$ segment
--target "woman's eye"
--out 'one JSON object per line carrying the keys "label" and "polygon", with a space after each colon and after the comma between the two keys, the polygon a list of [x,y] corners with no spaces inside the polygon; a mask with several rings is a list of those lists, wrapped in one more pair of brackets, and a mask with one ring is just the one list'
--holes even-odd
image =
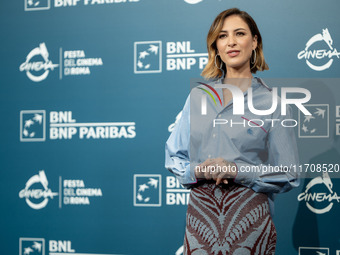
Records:
{"label": "woman's eye", "polygon": [[227,36],[225,34],[221,34],[220,36],[219,34],[219,38],[223,38]]}
{"label": "woman's eye", "polygon": [[237,35],[244,35],[244,33],[242,32],[237,32]]}

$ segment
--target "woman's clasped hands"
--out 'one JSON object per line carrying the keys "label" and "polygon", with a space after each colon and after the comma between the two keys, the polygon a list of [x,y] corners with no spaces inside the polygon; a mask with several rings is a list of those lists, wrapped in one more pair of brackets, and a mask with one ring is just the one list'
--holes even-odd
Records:
{"label": "woman's clasped hands", "polygon": [[228,178],[235,178],[237,173],[237,167],[235,163],[231,162],[228,161],[220,157],[216,158],[210,158],[206,160],[202,163],[197,165],[195,168],[195,174],[196,178],[204,178],[208,180],[212,180],[216,181],[216,185],[218,185],[223,181],[224,184],[228,184]]}

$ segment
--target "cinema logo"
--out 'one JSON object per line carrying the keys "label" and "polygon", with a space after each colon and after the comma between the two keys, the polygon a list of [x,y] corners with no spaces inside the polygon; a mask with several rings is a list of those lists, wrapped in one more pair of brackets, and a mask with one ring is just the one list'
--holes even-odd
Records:
{"label": "cinema logo", "polygon": [[46,207],[49,201],[49,199],[53,199],[56,196],[58,196],[58,193],[54,192],[53,193],[49,187],[48,189],[48,181],[46,176],[44,170],[40,170],[38,174],[33,176],[27,181],[24,189],[23,189],[19,192],[19,196],[20,198],[24,198],[27,204],[32,208],[37,210]]}
{"label": "cinema logo", "polygon": [[30,51],[26,58],[25,62],[24,62],[19,66],[19,70],[26,73],[27,77],[34,82],[39,82],[44,81],[48,77],[49,73],[53,71],[58,67],[59,69],[59,77],[60,81],[64,76],[69,76],[90,75],[93,67],[98,66],[103,66],[103,62],[102,58],[98,57],[87,57],[84,50],[68,50],[64,51],[60,46],[59,51],[59,64],[54,64],[50,59],[50,55],[44,42],[37,47]]}
{"label": "cinema logo", "polygon": [[102,197],[103,195],[101,188],[90,188],[85,185],[85,181],[81,179],[64,179],[59,175],[59,192],[54,192],[48,187],[49,183],[44,170],[40,170],[38,174],[34,175],[27,181],[24,189],[19,192],[19,198],[24,199],[29,207],[36,210],[42,209],[46,207],[49,201],[57,197],[59,198],[59,208],[62,208],[63,205],[90,205],[90,200],[94,197]]}
{"label": "cinema logo", "polygon": [[27,77],[31,80],[35,82],[39,82],[45,80],[49,74],[50,71],[52,71],[60,65],[58,64],[53,64],[53,63],[49,58],[49,53],[47,49],[46,45],[43,41],[43,43],[40,43],[39,47],[37,47],[30,51],[26,58],[25,62],[24,62],[20,65],[19,70],[26,73]]}
{"label": "cinema logo", "polygon": [[[197,53],[191,46],[191,41],[184,41],[180,42],[178,41],[176,42],[166,42],[166,64],[165,66],[167,71],[171,71],[190,70],[194,68],[203,69],[208,61],[208,53]],[[163,63],[162,54],[162,41],[142,41],[134,43],[134,73],[138,74],[147,73],[162,73],[162,61]]]}
{"label": "cinema logo", "polygon": [[[337,49],[333,47],[333,41],[329,32],[327,28],[324,29],[322,29],[322,33],[323,34],[319,33],[310,38],[306,44],[305,49],[301,51],[297,54],[298,59],[305,59],[307,65],[312,69],[316,71],[322,71],[328,69],[332,65],[334,57],[340,58],[340,54]],[[317,43],[319,42],[324,42],[328,47],[328,49],[322,49],[314,50],[316,49],[311,50],[313,44]],[[316,63],[312,64],[311,62],[322,62],[323,59],[329,60],[325,63],[316,64]]]}
{"label": "cinema logo", "polygon": [[[304,192],[300,193],[297,197],[298,201],[305,201],[308,209],[313,212],[317,214],[323,214],[329,212],[332,208],[335,202],[340,202],[340,198],[337,193],[332,190],[333,184],[327,172],[324,172],[322,176],[323,177],[319,176],[311,180],[307,185]],[[315,192],[315,189],[312,189],[314,186],[318,188],[320,192]],[[321,204],[317,207],[316,206],[317,204]]]}
{"label": "cinema logo", "polygon": [[[93,122],[79,123],[73,118],[72,111],[51,111],[49,114],[49,140],[70,140],[75,138],[82,139],[106,139],[133,138],[136,136],[135,127],[135,122]],[[46,119],[45,121],[46,110],[29,110],[29,111],[20,111],[20,141],[25,142],[45,141]]]}

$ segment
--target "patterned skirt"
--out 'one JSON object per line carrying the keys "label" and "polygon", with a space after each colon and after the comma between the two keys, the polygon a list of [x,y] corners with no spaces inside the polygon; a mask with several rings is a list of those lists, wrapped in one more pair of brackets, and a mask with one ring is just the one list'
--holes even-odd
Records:
{"label": "patterned skirt", "polygon": [[266,194],[262,193],[257,193],[250,189],[240,185],[232,183],[218,186],[214,183],[203,183],[205,184],[192,189],[190,196],[186,218],[186,226],[184,242],[184,255],[225,255],[229,254],[238,255],[271,255],[275,253],[276,241],[276,230],[270,215],[268,199]]}

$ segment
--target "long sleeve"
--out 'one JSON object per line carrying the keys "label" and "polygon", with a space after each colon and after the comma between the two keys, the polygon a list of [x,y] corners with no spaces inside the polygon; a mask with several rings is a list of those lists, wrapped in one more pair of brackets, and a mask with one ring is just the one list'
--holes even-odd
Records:
{"label": "long sleeve", "polygon": [[[282,116],[277,113],[274,118],[280,120],[269,131],[267,140],[268,156],[268,160],[263,164],[255,166],[246,162],[239,161],[235,162],[238,169],[237,175],[234,180],[236,182],[252,189],[257,192],[276,193],[281,193],[286,192],[295,187],[299,187],[299,174],[297,170],[294,166],[298,166],[299,163],[297,146],[293,127],[285,127],[280,123],[284,119],[292,119],[292,111],[291,107],[287,107],[287,116]],[[289,125],[287,121],[285,125]]]}
{"label": "long sleeve", "polygon": [[192,184],[197,183],[193,167],[190,167],[190,103],[190,94],[187,98],[183,109],[181,118],[175,126],[172,132],[165,145],[165,167],[176,176],[179,181],[184,187],[189,188]]}

